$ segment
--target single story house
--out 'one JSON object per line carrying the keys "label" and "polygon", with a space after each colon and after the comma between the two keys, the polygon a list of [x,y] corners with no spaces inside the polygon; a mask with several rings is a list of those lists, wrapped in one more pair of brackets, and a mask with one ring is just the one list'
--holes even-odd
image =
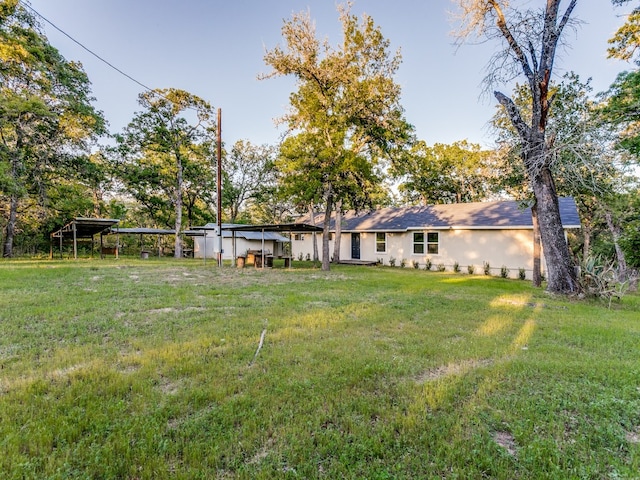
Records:
{"label": "single story house", "polygon": [[[486,202],[386,208],[358,213],[349,211],[343,215],[340,254],[340,260],[376,261],[385,265],[400,265],[404,263],[408,268],[417,264],[421,269],[429,262],[436,268],[442,266],[451,272],[455,263],[464,272],[472,265],[476,273],[482,273],[485,263],[489,265],[494,276],[504,267],[509,269],[511,277],[517,277],[520,269],[525,269],[527,278],[531,278],[533,266],[533,230],[531,210],[517,201],[494,201]],[[565,231],[582,227],[574,198],[560,198],[559,202],[562,223]],[[304,256],[313,255],[313,234],[295,234],[292,239],[292,249]],[[332,217],[330,228],[330,253],[334,250],[335,225]],[[322,225],[323,214],[316,214],[316,225]],[[315,234],[321,252],[322,234]],[[303,217],[300,222],[309,222],[309,218]]]}

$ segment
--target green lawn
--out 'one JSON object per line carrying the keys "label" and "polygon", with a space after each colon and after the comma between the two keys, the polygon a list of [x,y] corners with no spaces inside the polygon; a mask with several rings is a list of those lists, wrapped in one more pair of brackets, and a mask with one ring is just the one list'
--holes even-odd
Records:
{"label": "green lawn", "polygon": [[[193,260],[0,261],[0,470],[2,479],[223,479],[298,478],[302,479],[547,478],[640,478],[640,295],[630,295],[608,308],[606,304],[555,298],[523,281],[385,267],[334,267],[330,273],[311,268],[267,270],[219,268]],[[264,329],[264,343],[253,361]]]}

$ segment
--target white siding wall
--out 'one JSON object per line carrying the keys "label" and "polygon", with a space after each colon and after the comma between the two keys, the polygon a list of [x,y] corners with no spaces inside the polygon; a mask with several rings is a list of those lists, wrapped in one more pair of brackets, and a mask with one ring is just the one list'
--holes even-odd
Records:
{"label": "white siding wall", "polygon": [[[506,266],[510,271],[510,277],[517,277],[520,268],[525,268],[527,276],[530,279],[533,263],[533,248],[532,229],[515,230],[425,230],[425,252],[427,251],[426,232],[439,232],[439,254],[413,254],[413,232],[386,232],[386,253],[376,252],[376,234],[372,232],[360,232],[360,259],[370,261],[382,260],[385,265],[389,265],[390,258],[394,258],[398,267],[404,258],[407,267],[411,267],[413,261],[417,261],[423,269],[427,258],[431,260],[434,270],[438,264],[444,264],[447,271],[451,271],[455,262],[459,264],[461,271],[467,273],[467,265],[473,265],[477,274],[482,274],[484,262],[489,262],[493,275],[499,275],[502,266]],[[313,256],[312,234],[305,234],[303,241],[293,239],[292,245],[293,252],[296,260],[302,252],[303,258]],[[342,234],[341,247],[341,259],[351,259],[351,231]],[[317,234],[319,252],[322,256],[322,234]],[[333,255],[333,241],[330,241],[330,255]]]}
{"label": "white siding wall", "polygon": [[[236,256],[244,255],[248,249],[257,250],[262,249],[262,240],[247,240],[243,238],[236,238]],[[206,258],[215,258],[218,250],[218,238],[213,234],[209,234],[206,239]],[[194,258],[203,258],[203,254],[205,249],[205,241],[204,237],[194,237]],[[223,250],[223,259],[233,259],[233,245],[232,238],[223,238],[222,246]],[[265,241],[264,246],[265,250],[279,256],[282,254],[282,248],[273,241]]]}

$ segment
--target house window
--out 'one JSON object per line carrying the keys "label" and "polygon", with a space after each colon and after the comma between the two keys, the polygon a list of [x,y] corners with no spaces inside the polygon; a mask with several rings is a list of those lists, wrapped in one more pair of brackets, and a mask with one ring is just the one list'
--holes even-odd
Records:
{"label": "house window", "polygon": [[425,236],[423,232],[414,232],[413,235],[413,253],[416,254],[424,254],[425,250]]}
{"label": "house window", "polygon": [[376,232],[376,252],[379,253],[385,253],[386,251],[386,233],[382,232],[378,232],[377,234]]}
{"label": "house window", "polygon": [[427,234],[427,252],[430,254],[438,254],[439,250],[439,233],[437,232],[431,232]]}
{"label": "house window", "polygon": [[295,233],[294,236],[294,240],[297,241],[303,241],[304,239],[304,234],[300,233]]}

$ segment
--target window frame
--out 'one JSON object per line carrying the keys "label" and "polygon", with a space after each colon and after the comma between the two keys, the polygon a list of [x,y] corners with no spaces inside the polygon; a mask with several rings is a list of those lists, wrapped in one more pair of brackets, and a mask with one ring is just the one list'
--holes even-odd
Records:
{"label": "window frame", "polygon": [[[385,232],[376,232],[375,235],[375,252],[380,254],[387,253],[387,233]],[[382,244],[384,248],[380,251],[378,247],[381,243]],[[383,240],[378,240],[378,235],[382,235],[383,236]]]}
{"label": "window frame", "polygon": [[[426,241],[425,232],[421,231],[416,231],[412,233],[412,255],[424,255],[425,251]],[[422,239],[421,241],[416,238],[421,235]]]}
{"label": "window frame", "polygon": [[[432,255],[439,255],[439,232],[427,232],[426,234],[425,243],[427,254]],[[431,236],[435,236],[435,240],[430,239]]]}

